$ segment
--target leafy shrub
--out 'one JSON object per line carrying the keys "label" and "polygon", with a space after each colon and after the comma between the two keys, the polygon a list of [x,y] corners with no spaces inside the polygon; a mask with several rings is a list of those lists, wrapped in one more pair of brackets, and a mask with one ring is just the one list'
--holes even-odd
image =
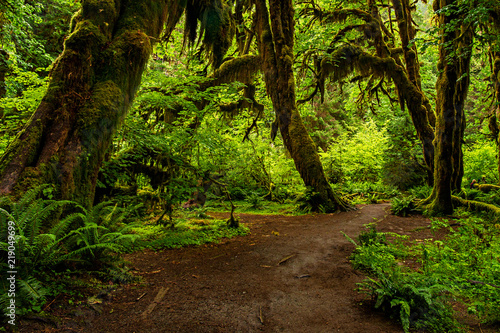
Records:
{"label": "leafy shrub", "polygon": [[423,159],[422,146],[416,135],[414,127],[408,113],[396,107],[391,113],[391,120],[387,122],[388,149],[385,152],[381,175],[384,183],[396,187],[402,191],[406,191],[410,188],[423,185],[427,178],[427,173]]}
{"label": "leafy shrub", "polygon": [[126,210],[113,205],[109,202],[105,202],[97,205],[88,211],[82,207],[83,213],[77,213],[74,216],[79,218],[81,225],[80,227],[70,232],[67,236],[66,244],[71,251],[67,259],[77,258],[79,260],[83,260],[95,267],[99,267],[104,259],[107,259],[110,253],[119,253],[130,246],[139,236],[131,234],[131,230],[135,225],[132,223],[127,224],[123,223],[134,209]]}
{"label": "leafy shrub", "polygon": [[[371,224],[368,230],[359,236],[359,242],[351,258],[354,268],[363,270],[371,276],[360,285],[360,290],[372,296],[376,306],[400,319],[406,331],[411,327],[432,332],[451,332],[460,331],[460,326],[453,317],[452,308],[448,303],[450,298],[463,303],[468,307],[469,312],[485,323],[500,323],[500,287],[500,225],[492,223],[490,219],[483,219],[474,216],[456,221],[438,220],[432,221],[431,230],[445,228],[449,235],[443,240],[428,240],[409,243],[408,237],[387,233],[377,233]],[[419,269],[411,269],[403,263],[409,256],[412,262],[419,262]]]}
{"label": "leafy shrub", "polygon": [[489,183],[498,183],[497,158],[497,149],[495,145],[491,140],[487,142],[478,142],[464,150],[464,177],[469,183],[474,179],[480,180],[484,175]]}
{"label": "leafy shrub", "polygon": [[419,186],[413,187],[409,189],[409,193],[412,194],[410,195],[417,199],[424,199],[428,198],[431,194],[433,189],[432,188],[431,186],[426,185],[423,185]]}
{"label": "leafy shrub", "polygon": [[[354,268],[363,270],[371,276],[359,284],[359,291],[370,295],[375,301],[374,308],[379,308],[400,320],[405,332],[409,332],[410,327],[427,330],[433,332],[454,332],[459,330],[459,325],[453,317],[453,314],[446,302],[446,297],[449,293],[449,289],[440,282],[438,277],[423,275],[412,271],[398,264],[399,260],[410,255],[405,241],[407,237],[385,233],[377,233],[373,225],[368,225],[368,230],[359,235],[359,244],[351,257],[352,264]],[[387,242],[387,234],[393,238],[393,244]]]}
{"label": "leafy shrub", "polygon": [[327,178],[338,180],[339,175],[343,175],[343,181],[354,181],[358,182],[367,181],[374,182],[380,179],[383,162],[384,153],[388,146],[388,139],[385,127],[379,128],[372,119],[369,122],[363,123],[359,129],[352,128],[350,132],[345,132],[335,140],[325,153],[320,154]]}
{"label": "leafy shrub", "polygon": [[391,212],[395,215],[406,217],[412,212],[415,211],[416,207],[414,203],[414,198],[409,196],[404,196],[400,197],[394,197],[391,201]]}
{"label": "leafy shrub", "polygon": [[[3,258],[0,264],[0,268],[4,271],[9,271],[6,260],[10,245],[7,236],[10,227],[14,226],[15,238],[15,257],[18,274],[16,279],[19,288],[17,297],[19,314],[39,310],[45,296],[52,293],[54,274],[47,274],[47,272],[63,271],[65,266],[70,263],[92,263],[91,268],[96,268],[103,258],[107,256],[110,251],[121,251],[124,244],[137,236],[125,234],[127,227],[121,226],[128,213],[123,210],[104,204],[99,205],[88,211],[74,202],[64,201],[47,200],[40,197],[46,186],[41,186],[28,191],[16,202],[11,202],[5,198],[0,198],[0,222],[0,252]],[[70,213],[59,220],[54,218],[61,213],[62,206],[71,207],[77,212]],[[0,304],[4,310],[8,301],[6,293],[2,292],[0,298]]]}
{"label": "leafy shrub", "polygon": [[258,210],[263,208],[264,206],[264,200],[261,195],[257,192],[252,192],[247,196],[246,201],[250,206],[250,208]]}
{"label": "leafy shrub", "polygon": [[294,203],[296,206],[298,211],[302,213],[309,213],[313,211],[322,211],[321,203],[322,201],[319,193],[315,192],[311,187],[307,187],[305,191],[298,194],[296,198]]}

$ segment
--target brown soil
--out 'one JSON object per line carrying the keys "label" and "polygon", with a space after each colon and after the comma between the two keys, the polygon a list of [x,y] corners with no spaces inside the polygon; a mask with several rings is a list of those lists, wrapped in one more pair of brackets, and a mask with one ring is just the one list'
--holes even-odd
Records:
{"label": "brown soil", "polygon": [[[364,279],[364,275],[351,268],[348,258],[355,247],[341,234],[341,230],[354,239],[364,229],[363,224],[376,222],[378,230],[408,234],[421,238],[431,238],[429,220],[418,216],[402,218],[388,214],[388,204],[362,206],[356,211],[346,213],[299,216],[265,216],[240,214],[241,221],[251,228],[250,236],[227,239],[217,244],[156,252],[147,251],[126,255],[135,274],[143,278],[141,284],[125,285],[110,293],[103,303],[82,306],[78,309],[66,310],[60,323],[55,326],[31,320],[25,322],[21,332],[258,332],[342,332],[357,333],[402,332],[401,325],[371,308],[370,302],[363,302],[364,296],[355,291],[356,284]],[[225,214],[211,214],[226,218]]]}

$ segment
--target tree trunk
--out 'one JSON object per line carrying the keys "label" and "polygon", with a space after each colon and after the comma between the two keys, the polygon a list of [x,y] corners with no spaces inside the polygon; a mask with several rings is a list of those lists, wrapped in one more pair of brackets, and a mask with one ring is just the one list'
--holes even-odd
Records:
{"label": "tree trunk", "polygon": [[[500,176],[500,174],[500,121],[499,123],[500,115],[500,52],[493,52],[494,57],[493,70],[493,78],[495,90],[496,104],[495,110],[493,114],[495,121],[495,127],[493,128],[493,132],[496,133],[496,140],[498,153],[497,151],[498,172]],[[499,178],[500,183],[500,177]]]}
{"label": "tree trunk", "polygon": [[83,0],[81,10],[72,18],[71,33],[66,40],[63,52],[56,61],[51,72],[51,80],[45,96],[27,125],[9,146],[0,160],[0,195],[21,193],[28,188],[45,183],[55,183],[60,198],[75,200],[86,206],[92,205],[98,171],[117,127],[123,121],[140,83],[142,73],[151,53],[153,43],[159,35],[167,15],[166,8],[167,0]]}
{"label": "tree trunk", "polygon": [[322,209],[329,212],[348,209],[347,204],[334,193],[327,180],[317,152],[317,148],[307,132],[296,106],[295,83],[293,70],[294,24],[294,10],[291,0],[269,0],[269,13],[265,0],[256,0],[256,11],[258,16],[257,31],[259,35],[258,45],[260,54],[262,58],[262,66],[268,94],[270,95],[277,118],[277,124],[283,139],[284,144],[289,152],[306,186],[310,186],[317,194],[313,203],[314,210]]}
{"label": "tree trunk", "polygon": [[[463,165],[462,144],[465,125],[464,107],[469,85],[469,74],[472,38],[472,33],[462,26],[459,30],[454,29],[449,31],[444,27],[458,19],[456,11],[452,11],[448,15],[442,12],[439,17],[440,27],[444,30],[440,45],[439,62],[438,66],[439,76],[436,85],[437,94],[436,103],[437,118],[435,140],[435,156],[434,185],[430,200],[429,210],[436,214],[449,214],[453,213],[452,196],[452,190],[460,190],[463,173]],[[434,10],[455,4],[455,0],[435,0]]]}
{"label": "tree trunk", "polygon": [[[0,98],[4,98],[6,95],[7,90],[6,89],[5,79],[8,72],[9,72],[9,68],[8,63],[9,55],[5,50],[1,49],[0,50]],[[4,112],[3,108],[0,108],[0,122],[4,116]]]}
{"label": "tree trunk", "polygon": [[422,90],[421,83],[420,67],[416,45],[410,45],[411,40],[415,38],[416,32],[411,14],[411,6],[408,0],[392,0],[393,7],[395,12],[401,40],[406,71],[410,80],[422,96],[422,104],[425,108],[416,109],[408,106],[415,127],[419,137],[423,144],[424,159],[427,166],[427,184],[433,186],[434,154],[434,148],[432,142],[434,138],[433,128],[436,122],[436,117],[429,101]]}

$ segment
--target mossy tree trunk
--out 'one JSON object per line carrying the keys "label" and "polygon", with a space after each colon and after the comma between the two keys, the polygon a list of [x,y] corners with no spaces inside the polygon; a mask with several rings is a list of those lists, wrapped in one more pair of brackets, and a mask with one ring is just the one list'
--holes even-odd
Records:
{"label": "mossy tree trunk", "polygon": [[[495,122],[494,127],[492,130],[493,133],[496,133],[497,153],[498,172],[500,176],[500,172],[500,122],[497,120],[500,119],[500,52],[493,52],[494,61],[493,66],[493,79],[495,90],[495,96],[496,104],[494,113],[493,118]],[[500,177],[499,178],[500,183]]]}
{"label": "mossy tree trunk", "polygon": [[295,90],[295,80],[292,67],[294,55],[294,12],[292,0],[269,0],[269,9],[265,0],[256,0],[258,43],[259,52],[262,59],[262,68],[268,93],[272,101],[277,119],[277,124],[283,139],[284,144],[289,152],[306,186],[310,186],[317,195],[314,205],[317,210],[321,205],[325,211],[347,210],[347,204],[334,193],[326,178],[317,150],[316,146],[310,137],[303,123],[297,108]]}
{"label": "mossy tree trunk", "polygon": [[435,126],[436,118],[429,101],[426,97],[422,90],[421,82],[420,67],[416,45],[410,43],[416,36],[416,31],[412,17],[412,8],[408,0],[392,0],[393,7],[398,25],[406,71],[409,79],[420,93],[423,107],[417,109],[409,107],[413,122],[423,146],[424,158],[427,166],[428,182],[429,186],[433,184],[434,154],[434,147],[432,143],[434,138],[433,127]]}
{"label": "mossy tree trunk", "polygon": [[10,145],[0,160],[0,195],[15,194],[42,183],[55,183],[60,198],[75,200],[87,206],[92,203],[99,168],[116,129],[124,119],[140,82],[142,73],[152,51],[152,45],[160,33],[167,15],[167,0],[83,0],[81,10],[72,18],[71,33],[65,42],[64,50],[53,66],[49,87],[42,101],[26,126]]}
{"label": "mossy tree trunk", "polygon": [[[6,87],[5,80],[6,76],[9,71],[8,61],[9,57],[9,55],[5,50],[1,49],[0,50],[0,98],[4,98],[6,95],[7,90]],[[4,117],[4,112],[2,108],[0,108],[0,120]]]}
{"label": "mossy tree trunk", "polygon": [[[429,210],[436,214],[449,214],[453,213],[452,198],[452,191],[460,190],[463,173],[463,165],[462,146],[465,124],[464,108],[469,84],[469,72],[471,55],[472,33],[468,28],[459,24],[457,11],[451,7],[456,4],[456,0],[435,0],[434,6],[435,10],[449,6],[452,10],[439,14],[439,24],[443,31],[440,46],[438,69],[439,75],[436,85],[437,96],[436,101],[436,109],[437,119],[435,133],[435,153],[434,186],[430,199]],[[457,25],[456,29],[451,29],[451,25]]]}

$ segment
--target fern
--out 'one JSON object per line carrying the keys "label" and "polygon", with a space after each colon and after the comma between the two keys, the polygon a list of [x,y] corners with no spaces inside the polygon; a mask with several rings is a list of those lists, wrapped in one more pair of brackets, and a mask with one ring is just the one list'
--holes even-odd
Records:
{"label": "fern", "polygon": [[83,260],[91,264],[99,264],[107,257],[109,253],[123,251],[123,247],[133,242],[140,237],[138,235],[128,234],[136,225],[132,224],[122,226],[123,222],[127,219],[132,210],[126,210],[116,206],[111,206],[111,202],[103,202],[88,210],[83,209],[83,213],[70,216],[67,219],[81,219],[82,225],[68,234],[66,242],[70,250],[70,252],[64,256],[64,260]]}

